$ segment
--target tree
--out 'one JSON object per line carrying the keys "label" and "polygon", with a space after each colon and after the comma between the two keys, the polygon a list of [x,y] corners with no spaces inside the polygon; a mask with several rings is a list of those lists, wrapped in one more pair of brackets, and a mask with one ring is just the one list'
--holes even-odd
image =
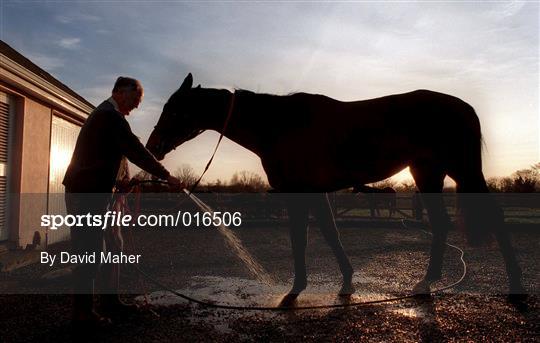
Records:
{"label": "tree", "polygon": [[410,193],[415,192],[417,189],[415,184],[414,181],[410,180],[406,180],[408,181],[403,181],[398,185],[395,188],[397,192]]}
{"label": "tree", "polygon": [[143,170],[140,170],[133,178],[140,181],[145,180],[151,179],[152,175],[149,173]]}
{"label": "tree", "polygon": [[499,183],[499,187],[502,193],[503,192],[512,192],[513,190],[513,179],[510,177],[504,177],[500,179]]}
{"label": "tree", "polygon": [[228,189],[229,187],[226,182],[225,182],[220,179],[218,179],[211,183],[207,183],[206,187],[209,191],[214,192],[221,193],[230,191]]}
{"label": "tree", "polygon": [[263,179],[260,175],[249,171],[242,171],[234,173],[230,181],[230,185],[231,191],[242,192],[263,192],[267,190],[269,186]]}
{"label": "tree", "polygon": [[500,186],[501,184],[501,179],[497,177],[491,177],[486,180],[486,181],[489,192],[497,193],[502,192],[502,190]]}
{"label": "tree", "polygon": [[520,193],[528,193],[535,192],[536,188],[536,184],[538,183],[539,177],[538,164],[537,164],[529,169],[525,169],[516,171],[513,175],[513,192]]}
{"label": "tree", "polygon": [[371,187],[379,189],[383,189],[388,187],[390,188],[394,188],[396,187],[396,183],[392,180],[390,179],[386,179],[381,181],[380,181],[370,184]]}
{"label": "tree", "polygon": [[490,192],[519,193],[529,193],[538,191],[540,183],[540,163],[536,163],[528,169],[524,169],[514,172],[511,176],[503,177],[493,177],[486,180]]}
{"label": "tree", "polygon": [[182,182],[184,183],[186,188],[189,189],[197,182],[198,178],[195,173],[192,167],[188,164],[182,164],[181,167],[177,168],[175,172],[174,171],[174,176],[178,178]]}

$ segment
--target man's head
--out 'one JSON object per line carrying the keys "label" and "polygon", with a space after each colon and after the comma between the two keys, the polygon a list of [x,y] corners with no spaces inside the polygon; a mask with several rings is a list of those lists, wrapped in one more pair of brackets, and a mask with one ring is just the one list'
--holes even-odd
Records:
{"label": "man's head", "polygon": [[120,76],[116,81],[112,91],[112,96],[118,105],[119,111],[125,115],[129,115],[132,110],[138,107],[142,100],[144,93],[141,83],[137,80],[132,78]]}

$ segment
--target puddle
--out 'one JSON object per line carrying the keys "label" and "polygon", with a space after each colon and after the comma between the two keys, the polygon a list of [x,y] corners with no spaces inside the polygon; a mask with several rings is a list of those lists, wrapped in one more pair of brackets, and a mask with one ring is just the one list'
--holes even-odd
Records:
{"label": "puddle", "polygon": [[[203,276],[196,276],[191,279],[189,289],[179,289],[178,292],[202,301],[225,305],[255,307],[277,307],[284,296],[292,285],[292,280],[286,284],[275,284],[271,286],[264,284],[259,281],[235,277]],[[269,320],[286,323],[288,312],[272,311],[244,311],[220,309],[212,309],[194,304],[191,308],[191,319],[192,324],[204,323],[213,326],[218,332],[227,333],[232,332],[231,325],[238,319],[252,318],[258,320]],[[297,298],[297,307],[328,305],[343,304],[343,298],[336,295],[342,285],[328,282],[328,276],[321,274],[314,274],[309,277],[308,288]],[[357,291],[348,299],[347,303],[365,302],[391,298],[396,295],[366,291],[362,285],[376,289],[384,280],[374,277],[368,277],[355,273],[352,279]],[[155,306],[173,306],[187,303],[187,301],[167,291],[157,291],[144,296],[137,297],[136,301],[142,302],[146,301]],[[397,308],[393,306],[387,310],[403,316],[417,318],[423,318],[425,315],[421,308]],[[315,312],[322,317],[334,308],[317,310],[310,310],[311,315]],[[295,311],[296,315],[303,312]]]}
{"label": "puddle", "polygon": [[[178,292],[202,301],[224,305],[241,306],[254,306],[277,307],[282,297],[289,288],[284,285],[275,285],[271,287],[258,281],[233,277],[227,278],[212,276],[196,276],[191,279],[190,288],[177,290]],[[253,316],[267,320],[275,318],[280,314],[276,312],[242,311],[209,308],[193,304],[191,308],[190,322],[195,325],[203,323],[211,326],[220,333],[228,333],[232,331],[231,326],[237,319]],[[163,291],[157,291],[144,296],[137,297],[135,301],[146,302],[155,306],[173,306],[187,303],[187,301],[169,292]]]}
{"label": "puddle", "polygon": [[407,308],[401,308],[391,309],[390,311],[399,315],[410,318],[418,318],[422,319],[426,318],[426,311],[420,307],[409,307]]}

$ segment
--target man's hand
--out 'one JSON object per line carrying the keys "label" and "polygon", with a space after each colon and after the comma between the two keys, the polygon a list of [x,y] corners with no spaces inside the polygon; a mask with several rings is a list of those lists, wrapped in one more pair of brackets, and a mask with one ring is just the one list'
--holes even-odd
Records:
{"label": "man's hand", "polygon": [[170,183],[168,184],[174,188],[182,189],[185,188],[185,184],[179,179],[171,175],[167,178],[167,182]]}
{"label": "man's hand", "polygon": [[130,180],[129,178],[125,178],[121,180],[117,180],[115,186],[117,192],[122,193],[127,193],[130,191],[134,184],[132,182],[133,179]]}

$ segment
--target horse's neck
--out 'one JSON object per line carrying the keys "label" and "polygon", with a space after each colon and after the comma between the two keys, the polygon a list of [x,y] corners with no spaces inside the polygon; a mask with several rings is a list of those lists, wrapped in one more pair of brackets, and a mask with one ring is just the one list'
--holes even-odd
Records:
{"label": "horse's neck", "polygon": [[258,138],[261,133],[257,126],[261,125],[257,121],[262,109],[256,109],[254,105],[259,100],[250,98],[255,94],[250,92],[242,91],[232,93],[227,90],[211,89],[201,89],[202,98],[201,105],[203,122],[201,124],[204,129],[216,131],[221,134],[222,133],[228,138],[258,155],[261,156],[261,143]]}
{"label": "horse's neck", "polygon": [[273,113],[272,108],[276,106],[275,100],[280,97],[263,94],[258,94],[246,91],[237,91],[235,97],[233,111],[226,131],[225,136],[253,152],[261,158],[268,138],[265,134],[271,130],[271,126],[275,125],[276,121],[271,119],[269,114]]}
{"label": "horse's neck", "polygon": [[221,133],[224,127],[230,105],[231,105],[232,93],[226,90],[208,89],[204,89],[205,94],[204,95],[202,104],[204,116],[203,114],[204,121],[203,125],[204,129],[214,130]]}

